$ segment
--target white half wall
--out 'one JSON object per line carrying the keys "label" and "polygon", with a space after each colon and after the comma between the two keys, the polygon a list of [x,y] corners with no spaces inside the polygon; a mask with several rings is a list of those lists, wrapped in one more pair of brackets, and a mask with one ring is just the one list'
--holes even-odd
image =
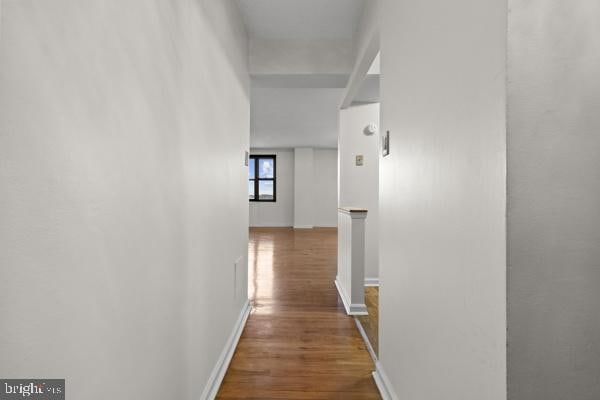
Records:
{"label": "white half wall", "polygon": [[249,86],[245,29],[233,1],[61,0],[2,1],[0,63],[0,376],[4,378],[48,377],[66,379],[70,399],[199,399],[247,300],[247,169],[242,161],[249,146]]}
{"label": "white half wall", "polygon": [[251,155],[276,155],[276,166],[277,190],[276,202],[250,202],[249,206],[250,210],[250,227],[288,227],[293,226],[294,222],[294,153],[293,149],[251,149]]}
{"label": "white half wall", "polygon": [[398,399],[506,400],[506,247],[505,243],[506,179],[506,118],[505,83],[507,3],[499,0],[418,0],[383,0],[381,16],[381,132],[390,131],[390,154],[380,161],[380,364]]}
{"label": "white half wall", "polygon": [[[366,221],[365,278],[371,280],[379,278],[379,204],[379,134],[365,135],[363,131],[368,124],[373,123],[379,125],[380,104],[357,105],[340,111],[340,116],[338,142],[339,171],[339,207],[362,207],[368,210]],[[363,166],[356,166],[356,155],[363,155]]]}

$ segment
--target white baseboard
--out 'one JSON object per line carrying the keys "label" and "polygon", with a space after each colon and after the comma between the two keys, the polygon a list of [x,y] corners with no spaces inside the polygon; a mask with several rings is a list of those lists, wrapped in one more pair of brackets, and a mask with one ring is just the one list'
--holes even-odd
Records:
{"label": "white baseboard", "polygon": [[245,325],[251,310],[251,305],[247,299],[239,316],[220,356],[211,374],[203,392],[199,399],[204,400],[213,400],[216,396],[229,365],[232,358]]}
{"label": "white baseboard", "polygon": [[293,224],[279,223],[270,223],[266,222],[268,223],[254,223],[249,225],[250,228],[266,228],[270,227],[277,228],[291,228]]}
{"label": "white baseboard", "polygon": [[296,229],[312,229],[315,227],[312,225],[294,225],[293,228]]}
{"label": "white baseboard", "polygon": [[398,400],[398,397],[393,389],[389,380],[383,369],[383,368],[380,362],[376,362],[376,371],[373,372],[373,377],[381,396],[383,400]]}
{"label": "white baseboard", "polygon": [[367,349],[374,363],[377,363],[378,359],[376,355],[368,337],[360,321],[356,318],[355,317],[355,322],[360,333],[367,347]]}
{"label": "white baseboard", "polygon": [[347,315],[368,315],[367,308],[365,304],[354,304],[350,303],[350,298],[346,295],[346,291],[336,277],[335,284],[336,288],[345,308]]}
{"label": "white baseboard", "polygon": [[365,286],[368,287],[379,287],[379,278],[365,278]]}

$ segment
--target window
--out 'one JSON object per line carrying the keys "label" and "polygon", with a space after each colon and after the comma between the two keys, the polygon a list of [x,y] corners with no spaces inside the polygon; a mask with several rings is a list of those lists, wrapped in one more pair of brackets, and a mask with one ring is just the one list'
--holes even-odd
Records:
{"label": "window", "polygon": [[249,159],[249,183],[248,188],[250,201],[267,202],[276,202],[276,155],[251,155]]}

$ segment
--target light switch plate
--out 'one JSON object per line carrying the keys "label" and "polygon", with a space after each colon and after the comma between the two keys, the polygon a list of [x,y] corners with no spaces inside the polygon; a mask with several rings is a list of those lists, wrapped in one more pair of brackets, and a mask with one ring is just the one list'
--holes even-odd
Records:
{"label": "light switch plate", "polygon": [[245,151],[245,166],[249,166],[249,152],[247,151]]}
{"label": "light switch plate", "polygon": [[364,156],[362,155],[356,155],[356,166],[363,166],[364,164]]}

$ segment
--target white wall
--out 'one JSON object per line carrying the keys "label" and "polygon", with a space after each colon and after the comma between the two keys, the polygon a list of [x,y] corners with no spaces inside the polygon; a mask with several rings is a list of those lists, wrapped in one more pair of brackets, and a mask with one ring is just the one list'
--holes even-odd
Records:
{"label": "white wall", "polygon": [[313,202],[315,193],[314,188],[314,148],[294,148],[294,155],[295,162],[294,171],[294,180],[295,184],[294,193],[294,228],[314,228],[314,204]]}
{"label": "white wall", "polygon": [[258,148],[294,148],[298,147],[317,148],[337,148],[338,117],[339,100],[344,89],[326,88],[261,88],[253,86],[251,96],[251,146]]}
{"label": "white wall", "polygon": [[294,216],[294,153],[293,149],[252,149],[250,153],[254,155],[267,154],[272,154],[276,155],[276,176],[277,180],[276,195],[276,202],[250,202],[250,226],[258,227],[262,226],[271,227],[288,227],[293,226]]}
{"label": "white wall", "polygon": [[379,21],[381,0],[369,0],[365,2],[363,12],[359,21],[358,27],[354,36],[354,66],[360,62],[374,37],[377,42],[378,42],[377,38],[380,36],[380,25]]}
{"label": "white wall", "polygon": [[[301,152],[312,151],[312,158],[301,158],[302,162],[297,172],[303,177],[298,181],[296,180],[295,149],[252,149],[251,154],[275,154],[277,158],[277,202],[250,202],[250,226],[257,227],[289,227],[294,226],[302,228],[315,227],[337,227],[337,149],[302,148]],[[295,195],[303,206],[302,210],[298,210],[299,224],[295,224],[296,213],[295,204]]]}
{"label": "white wall", "polygon": [[364,3],[363,12],[359,21],[358,26],[354,35],[354,46],[353,65],[352,72],[347,83],[345,92],[341,102],[341,108],[348,108],[354,101],[359,102],[365,93],[361,93],[366,82],[366,77],[374,61],[379,53],[380,47],[380,28],[379,24],[380,8],[380,0],[369,0]]}
{"label": "white wall", "polygon": [[[339,112],[340,126],[338,141],[339,167],[339,206],[367,208],[368,212],[366,221],[365,266],[365,278],[370,279],[377,279],[379,275],[379,177],[379,160],[380,150],[378,134],[366,135],[362,132],[369,123],[379,124],[380,105],[372,104],[352,106]],[[356,155],[364,155],[364,166],[356,166]]]}
{"label": "white wall", "polygon": [[506,348],[505,163],[505,71],[507,6],[505,1],[383,0],[381,12],[381,108],[382,132],[390,130],[391,154],[380,161],[380,346],[381,364],[400,399],[506,400]]}
{"label": "white wall", "polygon": [[347,74],[351,72],[353,51],[353,41],[346,39],[290,39],[279,39],[251,38],[250,43],[250,70],[252,74],[336,74]]}
{"label": "white wall", "polygon": [[509,399],[514,400],[600,400],[600,163],[600,31],[600,2],[581,0],[565,2],[554,0],[534,0],[525,3],[511,0],[508,37],[508,371]]}
{"label": "white wall", "polygon": [[247,297],[245,268],[239,269],[235,288],[233,261],[247,252],[247,169],[243,163],[244,150],[248,148],[249,117],[246,36],[234,5],[231,1],[65,0],[3,0],[0,51],[0,280],[0,376],[7,378],[38,377],[66,378],[70,399],[106,399],[108,390],[117,398],[148,399],[198,399]]}
{"label": "white wall", "polygon": [[338,196],[337,189],[338,185],[337,183],[338,177],[337,171],[338,159],[338,151],[335,149],[314,149],[314,191],[315,195],[313,199],[314,215],[314,225],[318,227],[337,227],[337,202]]}

